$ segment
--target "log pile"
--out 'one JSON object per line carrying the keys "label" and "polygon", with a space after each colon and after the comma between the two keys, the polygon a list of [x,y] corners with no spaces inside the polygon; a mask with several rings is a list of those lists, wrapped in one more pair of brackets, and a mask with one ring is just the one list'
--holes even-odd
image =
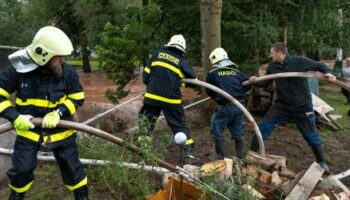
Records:
{"label": "log pile", "polygon": [[255,182],[249,182],[243,183],[253,187],[254,185],[255,191],[259,193],[260,199],[275,199],[298,200],[350,200],[350,193],[342,191],[342,186],[336,183],[332,183],[327,185],[323,184],[324,180],[327,180],[321,167],[315,162],[305,171],[295,173],[287,169],[285,157],[272,155],[267,155],[263,157],[256,153],[249,150],[245,159],[245,163],[242,168],[241,171],[242,176],[251,176]]}

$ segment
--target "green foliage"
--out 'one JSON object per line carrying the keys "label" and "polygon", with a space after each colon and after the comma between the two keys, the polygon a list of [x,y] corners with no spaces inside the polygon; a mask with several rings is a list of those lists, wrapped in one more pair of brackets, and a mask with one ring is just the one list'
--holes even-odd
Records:
{"label": "green foliage", "polygon": [[141,7],[129,7],[120,14],[115,24],[107,23],[101,35],[101,42],[96,46],[96,50],[102,62],[101,68],[104,73],[109,79],[114,80],[118,87],[115,91],[109,90],[107,93],[108,97],[112,102],[116,102],[127,94],[123,89],[130,80],[135,77],[135,69],[144,65],[149,55],[149,49],[151,49],[150,41],[153,33],[155,24],[157,24],[157,17],[160,12],[158,7],[151,3],[149,6]]}
{"label": "green foliage", "polygon": [[123,148],[119,147],[114,144],[108,143],[99,139],[95,139],[93,140],[84,140],[84,146],[81,146],[81,154],[85,157],[100,159],[111,161],[111,164],[98,167],[94,166],[90,166],[91,172],[97,176],[95,181],[97,181],[97,185],[102,185],[108,188],[108,192],[116,199],[144,199],[144,197],[153,192],[155,187],[154,176],[154,172],[148,173],[140,169],[131,169],[125,166],[121,166],[119,162],[137,162],[135,163],[143,162],[147,164],[155,164],[146,158],[143,159]]}
{"label": "green foliage", "polygon": [[[247,183],[253,187],[254,187],[255,183],[255,178],[252,178],[254,177],[249,175],[241,177],[236,175],[235,175],[229,178],[225,178],[225,179],[220,178],[220,174],[214,174],[212,175],[207,177],[203,177],[203,182],[207,185],[214,190],[231,199],[236,200],[257,200],[257,198],[253,196],[249,190],[243,187],[242,183]],[[220,196],[207,187],[201,187],[201,188],[204,194],[203,199],[211,200],[222,199]]]}

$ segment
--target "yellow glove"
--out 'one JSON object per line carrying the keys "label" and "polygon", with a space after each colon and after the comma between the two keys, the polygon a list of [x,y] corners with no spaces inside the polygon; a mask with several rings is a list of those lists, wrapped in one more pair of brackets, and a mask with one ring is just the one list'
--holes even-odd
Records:
{"label": "yellow glove", "polygon": [[45,128],[55,128],[58,123],[60,119],[60,115],[59,115],[58,111],[54,111],[47,113],[44,117],[42,123],[42,127]]}
{"label": "yellow glove", "polygon": [[13,123],[16,130],[22,130],[26,131],[27,130],[32,129],[36,126],[31,122],[30,123],[30,119],[34,117],[30,115],[19,115],[14,121],[14,123]]}

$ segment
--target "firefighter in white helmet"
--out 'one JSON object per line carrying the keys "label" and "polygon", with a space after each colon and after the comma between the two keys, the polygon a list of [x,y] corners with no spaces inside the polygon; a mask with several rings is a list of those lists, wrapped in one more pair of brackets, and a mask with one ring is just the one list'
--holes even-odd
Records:
{"label": "firefighter in white helmet", "polygon": [[[235,141],[236,156],[243,160],[244,156],[244,126],[243,122],[244,116],[243,112],[235,105],[219,94],[207,89],[206,92],[218,105],[215,113],[213,114],[211,122],[211,133],[215,143],[215,149],[219,159],[224,159],[225,155],[224,138],[224,130],[227,126],[231,134],[231,138]],[[238,70],[238,66],[230,60],[227,53],[223,48],[220,47],[213,50],[210,54],[209,58],[214,68],[207,75],[207,82],[223,90],[228,93],[243,104],[245,98],[245,94],[251,87],[243,87],[241,82],[248,80],[248,77],[243,73]]]}
{"label": "firefighter in white helmet", "polygon": [[[64,57],[71,55],[73,47],[71,42],[64,32],[57,28],[51,26],[47,26],[40,29],[35,36],[31,44],[27,47],[14,53],[9,56],[10,65],[0,73],[0,115],[12,122],[16,131],[16,138],[12,160],[12,167],[7,173],[10,180],[9,186],[11,189],[10,200],[24,199],[25,192],[29,190],[34,180],[34,171],[37,165],[37,153],[43,142],[53,153],[59,166],[63,181],[66,186],[69,190],[74,191],[75,199],[88,199],[87,177],[80,162],[76,144],[76,134],[75,130],[56,127],[60,119],[73,121],[73,116],[78,108],[84,103],[84,93],[77,72],[71,67],[64,63]],[[43,117],[42,126],[34,126],[29,119],[33,117]],[[10,103],[10,95],[16,91],[15,107]]]}
{"label": "firefighter in white helmet", "polygon": [[185,85],[181,83],[181,78],[195,78],[195,73],[189,63],[185,58],[186,42],[182,35],[174,35],[164,47],[154,52],[144,68],[143,77],[143,81],[147,86],[144,100],[144,104],[139,113],[139,118],[140,136],[137,138],[141,147],[149,146],[152,140],[151,137],[151,133],[154,128],[154,124],[162,111],[173,134],[180,132],[186,133],[187,138],[184,146],[185,156],[185,163],[195,163],[195,158],[193,154],[194,142],[190,135],[189,129],[186,126],[184,116],[184,110],[182,104],[180,87]]}

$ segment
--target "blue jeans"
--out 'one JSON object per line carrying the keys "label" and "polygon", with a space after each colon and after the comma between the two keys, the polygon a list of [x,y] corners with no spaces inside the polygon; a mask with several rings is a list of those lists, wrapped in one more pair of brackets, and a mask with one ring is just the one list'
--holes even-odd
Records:
{"label": "blue jeans", "polygon": [[303,137],[310,146],[315,147],[320,146],[322,142],[317,132],[316,125],[316,118],[313,110],[312,103],[310,102],[303,106],[295,107],[278,102],[275,102],[259,124],[259,128],[261,132],[263,139],[266,140],[277,125],[284,122],[288,122],[292,121],[296,125],[298,129],[302,134]]}
{"label": "blue jeans", "polygon": [[217,110],[213,115],[211,121],[211,132],[215,140],[222,141],[224,140],[224,130],[227,126],[231,134],[231,139],[240,140],[244,138],[244,127],[243,123],[244,115],[242,111],[239,108],[232,104],[228,104],[224,105],[220,105]]}

